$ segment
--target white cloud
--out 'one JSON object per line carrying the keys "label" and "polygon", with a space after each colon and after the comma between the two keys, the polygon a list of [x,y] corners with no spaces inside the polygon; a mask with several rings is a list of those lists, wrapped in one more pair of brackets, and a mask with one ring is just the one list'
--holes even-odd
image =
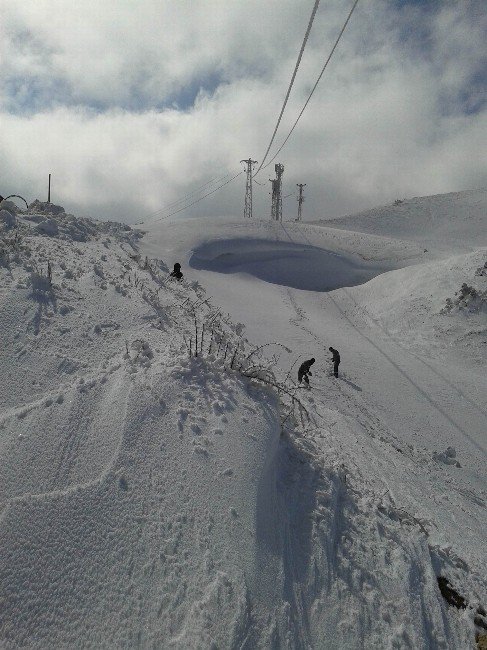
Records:
{"label": "white cloud", "polygon": [[[69,0],[0,0],[3,21],[0,30],[0,193],[21,193],[29,199],[46,196],[47,174],[52,172],[52,200],[75,212],[131,220],[171,202],[212,178],[239,169],[240,158],[261,158],[267,146],[286,91],[313,2],[239,0],[104,2],[73,3]],[[307,218],[341,214],[406,196],[461,190],[487,184],[487,164],[481,153],[486,124],[483,29],[485,17],[481,2],[447,3],[427,12],[415,3],[360,3],[332,61],[296,130],[278,160],[285,165],[285,193],[295,191],[297,182],[307,182],[305,212]],[[306,99],[350,7],[349,1],[337,0],[321,5],[275,148],[281,143]],[[190,214],[241,213],[245,180],[241,178],[191,209]],[[257,177],[266,187],[255,187],[256,213],[265,216],[269,210],[269,179],[273,174],[273,164]],[[286,201],[284,211],[290,218],[297,209],[293,198]]]}

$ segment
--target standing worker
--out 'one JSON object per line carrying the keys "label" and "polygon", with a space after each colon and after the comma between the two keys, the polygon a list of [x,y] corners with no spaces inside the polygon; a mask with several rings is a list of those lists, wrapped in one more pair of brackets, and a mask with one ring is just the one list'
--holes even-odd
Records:
{"label": "standing worker", "polygon": [[303,362],[299,368],[298,373],[298,381],[300,384],[303,379],[309,387],[309,382],[308,375],[312,376],[310,369],[311,365],[315,363],[315,359],[312,358]]}
{"label": "standing worker", "polygon": [[338,351],[332,347],[330,346],[328,351],[332,352],[332,361],[334,365],[334,375],[337,379],[338,375],[338,367],[340,363],[340,355]]}

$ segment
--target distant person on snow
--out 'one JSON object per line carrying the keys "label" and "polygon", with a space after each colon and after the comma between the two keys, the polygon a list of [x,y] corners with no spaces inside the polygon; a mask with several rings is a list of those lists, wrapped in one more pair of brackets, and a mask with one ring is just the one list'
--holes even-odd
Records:
{"label": "distant person on snow", "polygon": [[329,347],[329,351],[332,352],[332,360],[334,367],[334,376],[338,378],[338,367],[340,363],[340,355],[338,351],[332,347]]}
{"label": "distant person on snow", "polygon": [[315,359],[313,358],[303,362],[299,368],[298,373],[298,381],[300,384],[303,379],[305,383],[309,385],[309,380],[307,375],[312,376],[310,369],[311,365],[315,363]]}
{"label": "distant person on snow", "polygon": [[183,275],[181,271],[181,265],[178,263],[176,263],[175,262],[173,271],[170,274],[171,277],[174,277],[180,280],[183,278]]}

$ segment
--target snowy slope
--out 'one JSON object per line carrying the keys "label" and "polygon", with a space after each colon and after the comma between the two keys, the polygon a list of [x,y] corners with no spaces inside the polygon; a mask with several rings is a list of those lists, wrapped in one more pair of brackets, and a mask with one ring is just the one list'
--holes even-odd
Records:
{"label": "snowy slope", "polygon": [[[164,265],[139,263],[133,248],[137,238],[124,230],[86,222],[82,241],[73,241],[73,232],[60,232],[55,236],[38,235],[38,224],[48,220],[36,214],[19,218],[20,243],[13,243],[13,231],[3,233],[9,243],[2,270],[2,406],[0,426],[1,541],[0,576],[2,606],[1,637],[5,647],[131,647],[150,644],[189,647],[229,646],[245,636],[248,616],[245,576],[253,575],[255,562],[254,520],[259,484],[257,479],[276,446],[279,433],[275,398],[231,372],[223,373],[221,363],[189,358],[182,340],[189,318],[180,303],[198,296],[191,287],[168,283]],[[63,228],[69,218],[62,216],[54,220]],[[46,277],[48,260],[52,269],[52,285]]]}
{"label": "snowy slope", "polygon": [[448,253],[454,251],[458,253],[477,249],[478,247],[487,245],[487,234],[485,226],[486,190],[471,190],[439,195],[398,200],[397,204],[369,210],[355,215],[317,222],[330,227],[354,230],[375,235],[392,236],[402,240],[413,241],[437,251],[442,250]]}
{"label": "snowy slope", "polygon": [[[9,648],[98,647],[231,648],[471,648],[487,601],[486,378],[484,276],[486,197],[476,193],[474,220],[471,194],[415,199],[441,225],[437,247],[423,245],[415,205],[408,208],[409,232],[377,211],[362,229],[354,222],[310,224],[255,222],[232,219],[166,221],[145,225],[145,237],[122,226],[75,218],[38,203],[26,214],[2,218],[0,280],[1,373],[0,400],[0,600],[0,643]],[[449,606],[439,591],[437,576],[444,576],[468,600],[465,610]],[[316,357],[310,392],[294,386],[297,365],[310,356]],[[267,378],[283,382],[280,394],[246,377],[254,361]],[[342,352],[341,376],[337,381],[329,373],[329,344]],[[177,260],[183,264],[184,282],[168,279],[168,270]],[[479,293],[454,297],[464,281]],[[195,320],[203,352],[190,358],[195,346]],[[463,213],[463,227],[449,223]],[[266,345],[249,360],[253,346]],[[52,284],[45,278],[50,261]]]}
{"label": "snowy slope", "polygon": [[[387,552],[375,548],[369,533],[377,524],[377,511],[418,527],[430,555],[417,559],[400,533],[401,552],[412,565],[393,571],[396,580],[419,570],[446,574],[465,591],[470,591],[472,602],[486,601],[487,556],[485,543],[487,488],[485,469],[487,446],[486,300],[487,193],[480,191],[424,198],[350,218],[313,224],[209,221],[202,232],[192,222],[148,224],[143,248],[185,263],[187,277],[198,277],[213,297],[234,319],[246,323],[249,339],[261,343],[278,340],[294,350],[287,364],[313,356],[319,361],[313,382],[313,409],[327,417],[305,436],[320,467],[329,467],[330,458],[358,483],[353,487],[360,496],[371,491],[369,532],[362,530],[358,535],[369,550],[357,561],[361,571],[371,563],[378,571],[377,557]],[[311,624],[308,641],[323,647],[390,647],[443,647],[441,639],[426,634],[432,623],[420,617],[432,604],[419,606],[416,595],[405,592],[413,613],[394,619],[406,638],[394,641],[393,626],[369,622],[363,629],[349,630],[337,646],[321,637],[326,615],[318,626]],[[340,621],[348,607],[338,599],[312,591],[306,611],[313,611],[319,601],[326,612],[339,601]],[[338,382],[328,376],[328,345],[341,350],[343,374]],[[365,284],[357,285],[356,260],[371,266],[378,275]],[[475,287],[481,297],[472,302],[455,297],[464,282]],[[376,601],[382,607],[391,588],[384,576],[376,582]],[[443,630],[445,647],[463,647],[461,643]],[[365,616],[367,598],[361,593],[355,610]],[[326,284],[336,282],[344,287],[325,294]],[[323,549],[314,554],[310,564],[323,562]],[[336,262],[336,254],[349,262],[348,270]],[[335,575],[323,590],[328,594],[337,579]],[[342,560],[335,557],[330,561],[335,570]],[[412,621],[418,617],[423,629],[419,631]],[[322,250],[322,260],[314,254],[316,247]],[[450,297],[453,307],[442,313]],[[384,512],[382,499],[389,501]]]}

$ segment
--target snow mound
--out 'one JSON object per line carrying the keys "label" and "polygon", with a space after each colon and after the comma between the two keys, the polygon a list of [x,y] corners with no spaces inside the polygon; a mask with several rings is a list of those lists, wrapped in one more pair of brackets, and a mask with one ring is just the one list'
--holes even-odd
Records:
{"label": "snow mound", "polygon": [[43,213],[55,216],[65,213],[64,207],[48,202],[42,202],[36,198],[29,206],[29,211],[33,213]]}
{"label": "snow mound", "polygon": [[[420,353],[427,350],[428,355],[443,355],[447,347],[456,355],[472,359],[476,364],[487,360],[487,351],[485,346],[487,277],[483,275],[485,256],[485,248],[475,252],[408,267],[376,278],[359,289],[353,288],[348,291],[348,296],[363,314],[367,322],[375,324],[401,344],[415,349]],[[468,284],[463,281],[468,278]]]}
{"label": "snow mound", "polygon": [[[172,283],[163,262],[143,259],[130,244],[131,231],[115,224],[88,223],[94,234],[86,241],[75,241],[61,232],[68,214],[48,216],[59,224],[59,236],[42,236],[27,218],[19,223],[21,242],[7,269],[0,269],[0,324],[2,340],[0,434],[0,582],[2,586],[2,621],[0,643],[10,647],[79,647],[119,646],[228,647],[243,641],[250,627],[248,580],[255,574],[257,493],[269,454],[273,454],[280,434],[277,399],[234,371],[225,371],[222,351],[243,341],[237,334],[239,328],[226,320],[213,341],[201,339],[200,348],[209,358],[189,358],[185,341],[195,334],[192,304],[206,299],[198,284]],[[82,231],[85,220],[76,220],[76,227]],[[215,354],[218,339],[222,353]]]}
{"label": "snow mound", "polygon": [[59,229],[57,221],[53,219],[48,218],[41,221],[36,225],[35,230],[40,234],[44,234],[48,236],[54,237],[59,234]]}
{"label": "snow mound", "polygon": [[6,228],[13,228],[16,224],[16,218],[15,213],[11,212],[6,209],[0,209],[0,225],[2,225]]}

